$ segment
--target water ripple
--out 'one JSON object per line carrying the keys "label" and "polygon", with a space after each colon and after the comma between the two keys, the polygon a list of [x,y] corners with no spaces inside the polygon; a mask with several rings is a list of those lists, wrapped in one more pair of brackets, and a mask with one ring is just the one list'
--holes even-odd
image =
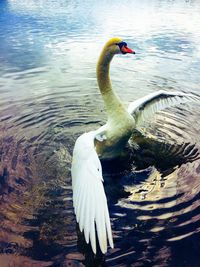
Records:
{"label": "water ripple", "polygon": [[[5,267],[10,266],[127,266],[194,267],[199,266],[200,196],[199,175],[200,171],[199,108],[199,61],[200,57],[199,42],[199,4],[195,1],[156,1],[142,3],[138,1],[130,2],[109,1],[105,2],[93,1],[65,1],[1,0],[0,5],[1,14],[0,45],[0,95],[0,240],[0,261]],[[115,248],[109,250],[105,257],[99,251],[95,257],[77,227],[72,202],[72,192],[70,171],[72,150],[76,139],[81,133],[95,129],[104,124],[106,119],[103,103],[97,86],[95,70],[97,57],[105,40],[116,35],[123,37],[136,52],[136,56],[117,57],[113,62],[111,73],[113,87],[126,104],[149,93],[160,89],[164,90],[189,92],[196,100],[161,111],[148,123],[147,122],[134,132],[130,142],[129,157],[108,162],[102,162],[104,177],[104,184],[110,212]]]}

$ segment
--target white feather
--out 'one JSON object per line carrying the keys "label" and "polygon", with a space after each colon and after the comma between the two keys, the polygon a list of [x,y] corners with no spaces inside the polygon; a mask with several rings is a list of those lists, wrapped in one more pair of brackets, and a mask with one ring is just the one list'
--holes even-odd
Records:
{"label": "white feather", "polygon": [[136,123],[136,127],[144,121],[147,120],[157,112],[171,106],[178,104],[183,103],[189,100],[193,100],[198,98],[194,95],[190,94],[176,91],[172,92],[168,91],[160,90],[155,92],[154,92],[147,95],[129,104],[128,111],[131,114],[135,117]]}
{"label": "white feather", "polygon": [[[93,252],[96,253],[96,236],[95,227],[97,232],[97,236],[101,250],[104,254],[107,250],[107,238],[111,247],[113,247],[113,240],[107,202],[103,186],[103,180],[101,164],[95,149],[94,143],[94,139],[102,142],[108,138],[109,148],[111,143],[113,146],[112,151],[117,150],[117,154],[113,153],[113,157],[119,154],[119,150],[124,148],[118,146],[121,140],[125,143],[132,134],[132,129],[136,127],[155,113],[160,110],[178,103],[184,102],[188,100],[193,100],[196,96],[179,92],[157,91],[139,99],[130,104],[127,111],[116,94],[112,90],[108,72],[109,66],[114,54],[118,54],[121,49],[115,45],[123,41],[119,38],[112,38],[105,45],[97,65],[97,77],[100,90],[103,95],[103,99],[108,113],[108,122],[98,130],[83,134],[77,140],[73,151],[72,172],[73,203],[77,221],[79,224],[80,230],[84,232],[86,242],[91,244]],[[130,115],[135,117],[135,122]]]}
{"label": "white feather", "polygon": [[105,127],[101,127],[99,130],[85,133],[78,138],[75,145],[73,153],[72,170],[71,168],[72,176],[73,200],[77,222],[79,223],[80,231],[84,231],[85,239],[87,243],[91,242],[92,249],[95,254],[96,252],[96,241],[95,224],[100,248],[103,253],[106,253],[107,249],[107,238],[111,247],[113,247],[112,231],[111,228],[107,202],[104,190],[103,185],[102,169],[101,164],[94,146],[94,139],[97,134],[103,134]]}

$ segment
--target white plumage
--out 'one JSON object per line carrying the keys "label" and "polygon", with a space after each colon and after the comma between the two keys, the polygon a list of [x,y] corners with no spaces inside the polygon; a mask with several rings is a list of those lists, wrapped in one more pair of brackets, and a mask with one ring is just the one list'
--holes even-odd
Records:
{"label": "white plumage", "polygon": [[[131,51],[121,39],[117,38],[113,38],[107,42],[100,57],[97,68],[97,74],[99,86],[104,100],[108,115],[108,123],[97,130],[85,133],[78,138],[75,144],[73,153],[72,170],[71,168],[72,176],[73,201],[77,222],[79,223],[80,231],[84,231],[86,243],[90,242],[94,253],[96,253],[96,232],[100,248],[103,254],[107,252],[107,239],[111,248],[113,248],[113,241],[109,214],[106,196],[104,190],[103,184],[102,167],[97,152],[102,145],[101,157],[104,156],[103,152],[107,152],[104,148],[108,149],[113,148],[113,157],[115,157],[114,151],[118,151],[119,145],[127,143],[132,133],[133,129],[138,127],[142,121],[148,119],[156,112],[172,105],[196,98],[193,95],[180,92],[168,92],[163,90],[154,92],[131,103],[127,110],[117,96],[113,93],[109,77],[109,65],[114,54],[118,54],[121,50],[124,53],[131,53]],[[95,148],[95,138],[99,146]],[[125,44],[125,48],[121,45]]]}
{"label": "white plumage", "polygon": [[100,247],[102,252],[106,254],[107,248],[107,238],[108,238],[110,246],[113,247],[113,242],[110,221],[107,203],[107,201],[104,190],[103,185],[102,169],[101,164],[94,146],[94,138],[97,133],[94,131],[87,133],[85,133],[78,138],[75,145],[73,154],[72,169],[72,180],[73,196],[73,200],[77,221],[80,227],[80,231],[84,231],[85,239],[87,243],[91,242],[91,245],[94,253],[96,253],[96,243],[95,226],[96,228]]}
{"label": "white plumage", "polygon": [[184,103],[190,100],[193,101],[193,100],[197,100],[197,96],[187,93],[176,91],[168,91],[160,90],[155,92],[154,92],[147,95],[129,104],[127,111],[133,116],[135,117],[136,123],[135,127],[137,128],[143,121],[147,121],[157,112],[169,107],[180,104],[180,103]]}

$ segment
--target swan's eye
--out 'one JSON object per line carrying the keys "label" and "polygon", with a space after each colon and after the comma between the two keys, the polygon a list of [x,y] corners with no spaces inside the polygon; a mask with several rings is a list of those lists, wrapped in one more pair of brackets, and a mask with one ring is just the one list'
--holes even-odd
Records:
{"label": "swan's eye", "polygon": [[127,47],[127,43],[122,41],[123,42],[117,43],[118,47],[119,45],[120,51],[123,46]]}

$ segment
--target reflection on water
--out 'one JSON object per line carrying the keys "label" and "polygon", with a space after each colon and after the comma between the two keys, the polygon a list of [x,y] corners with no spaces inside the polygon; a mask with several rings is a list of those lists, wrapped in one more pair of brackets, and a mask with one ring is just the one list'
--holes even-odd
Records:
{"label": "reflection on water", "polygon": [[111,72],[114,87],[124,102],[132,101],[150,92],[161,89],[186,91],[195,94],[199,92],[200,43],[199,18],[200,4],[196,1],[114,1],[67,1],[1,0],[0,5],[0,56],[0,200],[0,257],[1,267],[16,266],[122,266],[199,267],[199,236],[200,224],[199,193],[200,189],[199,180],[200,167],[199,160],[199,123],[200,111],[198,102],[185,103],[158,113],[151,122],[141,125],[140,131],[133,134],[130,157],[122,161],[103,162],[105,186],[110,211],[115,247],[104,256],[99,251],[95,258],[78,230],[73,212],[70,167],[72,151],[75,140],[81,133],[97,128],[105,122],[106,118],[101,97],[97,88],[95,69],[97,58],[102,46],[107,39],[115,35],[123,37],[137,53],[135,57],[117,57],[113,62]]}

